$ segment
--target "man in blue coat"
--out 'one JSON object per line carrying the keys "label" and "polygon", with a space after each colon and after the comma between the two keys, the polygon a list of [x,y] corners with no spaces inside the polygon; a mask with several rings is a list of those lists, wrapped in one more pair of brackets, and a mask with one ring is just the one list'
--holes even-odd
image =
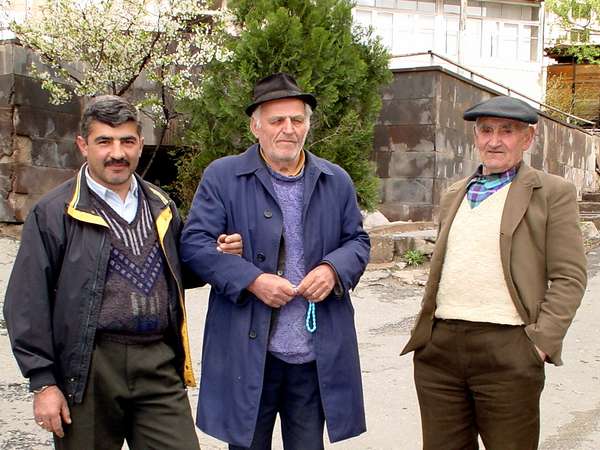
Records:
{"label": "man in blue coat", "polygon": [[[251,118],[250,127],[258,142],[239,155],[219,159],[206,168],[195,196],[181,240],[182,262],[212,285],[205,327],[197,424],[203,431],[229,443],[229,449],[270,449],[276,414],[280,415],[284,449],[315,450],[323,448],[323,428],[326,421],[330,440],[334,442],[358,435],[366,430],[357,341],[349,290],[355,287],[367,264],[370,247],[368,235],[364,231],[352,181],[343,169],[302,149],[311,123],[310,116],[317,103],[313,95],[302,92],[289,74],[279,73],[260,80],[255,87],[253,103],[245,110]],[[241,233],[244,244],[243,258],[218,252],[214,244],[221,234]]]}

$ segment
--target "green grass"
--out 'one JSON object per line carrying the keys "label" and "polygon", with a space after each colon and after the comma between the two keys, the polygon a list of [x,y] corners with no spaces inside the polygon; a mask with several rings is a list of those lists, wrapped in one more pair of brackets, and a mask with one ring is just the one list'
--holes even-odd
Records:
{"label": "green grass", "polygon": [[426,257],[424,253],[419,250],[407,250],[403,255],[403,259],[407,264],[409,266],[419,266],[425,263]]}

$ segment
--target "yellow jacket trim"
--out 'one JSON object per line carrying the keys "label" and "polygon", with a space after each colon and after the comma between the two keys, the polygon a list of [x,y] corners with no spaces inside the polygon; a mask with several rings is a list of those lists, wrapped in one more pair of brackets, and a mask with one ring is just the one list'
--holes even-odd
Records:
{"label": "yellow jacket trim", "polygon": [[[187,386],[195,387],[196,383],[192,367],[191,354],[189,342],[189,336],[187,326],[187,317],[183,293],[180,285],[175,277],[178,291],[180,307],[182,312],[182,319],[180,331],[181,335],[184,352],[184,381]],[[160,243],[170,271],[173,272],[164,246],[164,236],[165,236],[172,218],[171,208],[167,207],[160,214],[156,220],[157,231]],[[154,192],[165,201],[166,201],[165,197],[153,189]]]}
{"label": "yellow jacket trim", "polygon": [[81,179],[83,171],[83,167],[79,173],[76,179],[76,184],[74,193],[72,198],[68,205],[67,212],[68,215],[78,220],[85,222],[103,226],[108,228],[108,225],[105,220],[101,217],[97,215],[76,209],[76,205],[79,199],[81,187]]}

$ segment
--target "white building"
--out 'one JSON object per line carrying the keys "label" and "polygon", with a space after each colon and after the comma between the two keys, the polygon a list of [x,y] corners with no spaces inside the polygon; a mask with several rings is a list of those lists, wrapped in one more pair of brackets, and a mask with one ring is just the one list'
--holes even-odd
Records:
{"label": "white building", "polygon": [[[431,50],[489,78],[537,100],[543,99],[544,73],[543,49],[544,45],[544,4],[537,1],[501,1],[449,0],[358,0],[353,12],[355,22],[365,26],[372,26],[394,57],[391,61],[391,68],[408,67],[416,65],[432,65],[431,57],[426,56],[398,57],[404,55]],[[434,60],[433,65],[445,65],[442,60]],[[468,73],[460,72],[468,77]]]}

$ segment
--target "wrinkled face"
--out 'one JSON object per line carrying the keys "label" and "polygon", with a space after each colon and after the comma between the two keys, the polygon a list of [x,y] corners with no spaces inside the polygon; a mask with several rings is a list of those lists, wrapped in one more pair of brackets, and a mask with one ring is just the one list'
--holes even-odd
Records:
{"label": "wrinkled face", "polygon": [[143,146],[143,138],[138,134],[136,122],[126,122],[116,127],[97,121],[92,121],[87,139],[77,136],[77,144],[82,154],[87,160],[90,174],[95,181],[107,188],[116,192],[124,197],[128,192],[131,181],[131,176],[137,167]]}
{"label": "wrinkled face", "polygon": [[475,143],[478,150],[483,167],[483,174],[485,175],[504,172],[514,167],[522,160],[524,151],[528,149],[533,140],[534,133],[534,129],[526,123],[511,119],[491,117],[482,117],[477,120],[474,130],[475,136]]}
{"label": "wrinkled face", "polygon": [[268,162],[275,171],[283,172],[288,168],[294,167],[298,161],[310,126],[309,118],[306,114],[304,101],[297,99],[289,98],[270,101],[262,104],[258,113],[258,117],[252,116],[251,121],[251,131],[258,140]]}

